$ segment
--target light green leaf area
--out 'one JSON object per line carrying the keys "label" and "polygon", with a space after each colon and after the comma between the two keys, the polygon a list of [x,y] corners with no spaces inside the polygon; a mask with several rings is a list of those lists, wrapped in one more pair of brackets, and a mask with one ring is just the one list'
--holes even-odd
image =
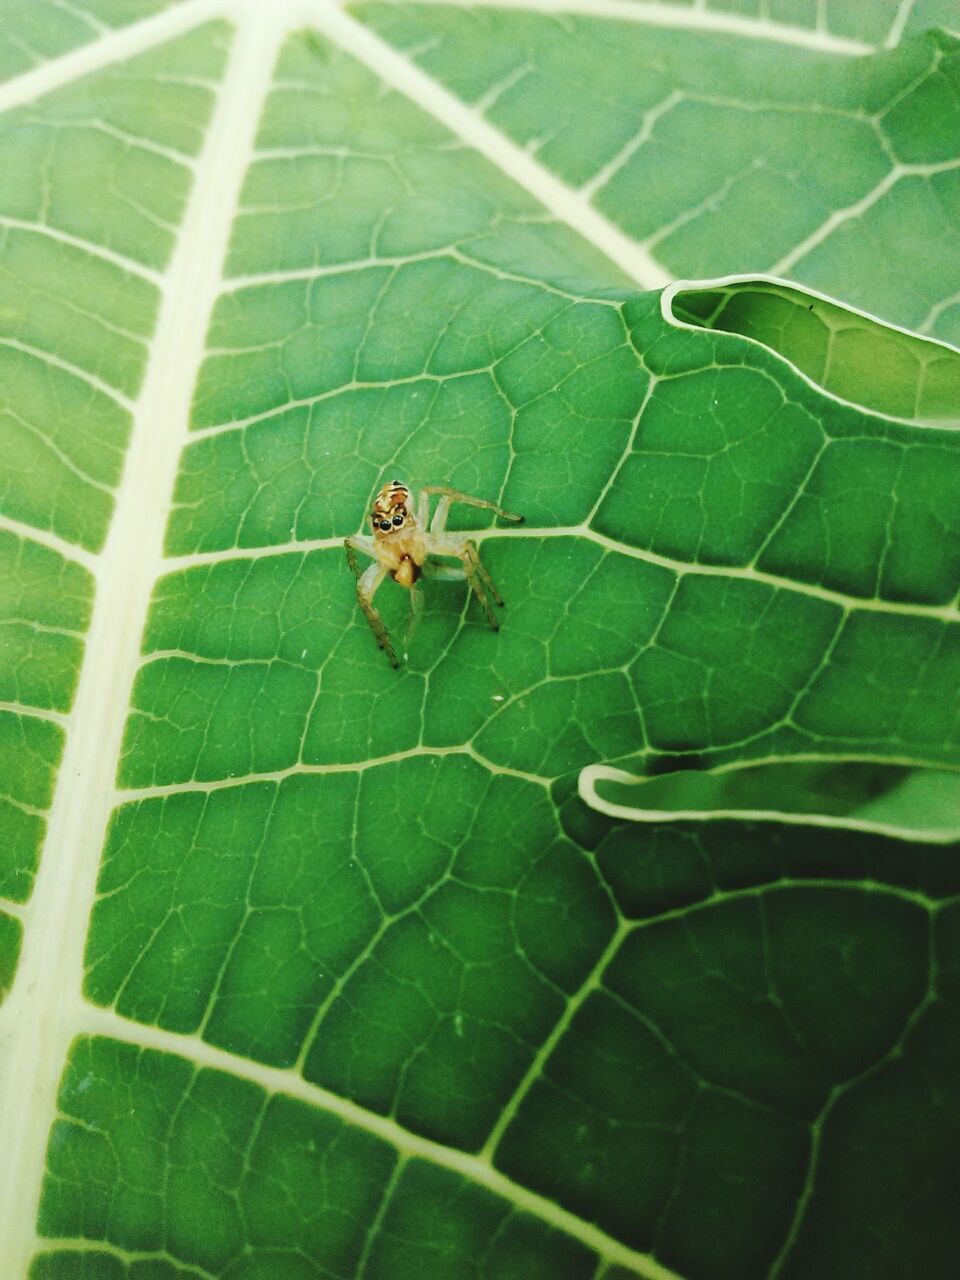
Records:
{"label": "light green leaf area", "polygon": [[45,828],[43,814],[49,807],[52,798],[56,767],[62,754],[63,732],[58,725],[42,718],[3,708],[0,712],[0,897],[23,903],[29,896]]}
{"label": "light green leaf area", "polygon": [[159,281],[152,272],[167,265],[190,182],[191,161],[199,149],[213,101],[212,88],[223,62],[223,28],[207,28],[71,85],[5,115],[0,134],[0,167],[18,177],[0,189],[0,321],[4,321],[0,352],[3,389],[0,407],[5,453],[0,512],[94,550],[105,538],[129,432],[131,402],[141,385],[159,301]]}
{"label": "light green leaf area", "polygon": [[83,635],[89,620],[91,579],[84,569],[46,547],[7,532],[0,532],[0,708],[0,892],[0,896],[22,903],[28,898],[45,829],[43,814],[52,801],[54,772],[62,751],[63,733],[59,725],[37,715],[38,711],[66,711],[70,705],[82,657]]}
{"label": "light green leaf area", "polygon": [[[960,1242],[953,1186],[960,1140],[960,869],[949,829],[928,840],[768,821],[633,821],[579,799],[584,771],[603,765],[671,785],[710,766],[773,767],[802,754],[790,798],[838,756],[919,781],[948,815],[960,763],[960,442],[956,430],[960,353],[761,276],[648,293],[425,111],[315,34],[287,41],[261,120],[199,369],[193,405],[119,757],[105,778],[110,818],[86,940],[83,993],[65,1013],[63,1074],[48,1142],[30,1280],[625,1280],[852,1280],[949,1276]],[[12,467],[0,507],[0,990],[12,979],[27,899],[75,693],[103,546],[170,261],[228,42],[216,24],[20,108],[0,136],[0,158],[23,175],[0,194],[7,372],[3,421]],[[428,582],[423,618],[405,645],[408,596],[388,581],[376,599],[405,662],[391,670],[359,611],[341,540],[363,528],[373,492],[393,475],[485,496],[526,517],[518,526],[455,507],[507,602],[496,632],[459,582]],[[919,43],[876,75],[882,102],[907,61],[925,76]],[[586,35],[571,98],[589,92],[596,55]],[[560,121],[556,146],[589,141]]]}
{"label": "light green leaf area", "polygon": [[674,317],[699,326],[742,334],[774,348],[810,378],[835,395],[884,414],[934,423],[960,425],[960,369],[954,349],[917,342],[910,334],[878,326],[824,299],[772,282],[735,282],[711,289],[677,291],[670,296]]}
{"label": "light green leaf area", "polygon": [[27,5],[20,0],[0,0],[0,24],[2,31],[0,42],[0,81],[25,72],[115,30],[171,7],[182,0],[70,0],[31,0]]}
{"label": "light green leaf area", "polygon": [[0,530],[0,700],[20,703],[28,707],[64,711],[69,709],[82,655],[82,638],[90,619],[91,577],[82,567],[34,541]]}
{"label": "light green leaf area", "polygon": [[788,760],[715,769],[678,771],[655,777],[639,778],[603,764],[582,771],[579,791],[586,802],[605,814],[649,823],[695,819],[705,821],[736,817],[878,832],[895,838],[947,842],[960,838],[960,775],[954,772],[861,760]]}
{"label": "light green leaf area", "polygon": [[[955,340],[960,336],[960,48],[956,38],[915,25],[956,19],[956,13],[917,4],[910,26],[917,33],[898,47],[853,58],[750,36],[664,28],[642,22],[442,5],[360,4],[354,12],[586,198],[639,242],[670,274],[695,278],[737,272],[763,271],[799,281],[893,321]],[[827,30],[882,42],[897,5],[859,3],[827,6]],[[763,8],[771,18],[803,25],[809,17]],[[753,15],[755,4],[733,8]]]}
{"label": "light green leaf area", "polygon": [[[707,0],[701,7],[708,13],[720,16],[730,15],[808,29],[838,37],[880,45],[888,41],[895,43],[897,32],[911,34],[924,31],[935,25],[957,26],[956,0],[906,0],[905,4],[884,0],[805,0]],[[693,7],[693,0],[666,0],[681,9]]]}
{"label": "light green leaf area", "polygon": [[[158,283],[146,269],[166,266],[213,97],[211,90],[222,61],[223,29],[209,28],[6,113],[0,132],[0,167],[17,177],[0,189],[0,431],[4,440],[0,511],[14,526],[0,531],[0,871],[0,896],[24,903],[30,894],[65,736],[55,714],[71,710],[91,608],[94,582],[86,564],[73,559],[69,544],[98,550],[106,534],[130,425],[131,400],[142,380],[158,303]],[[33,531],[56,534],[53,547],[31,537]],[[101,5],[104,17],[119,17],[117,6]],[[62,14],[78,21],[79,8]]]}
{"label": "light green leaf area", "polygon": [[[63,733],[60,726],[34,713],[69,710],[82,658],[84,633],[89,622],[91,583],[89,572],[49,548],[4,531],[0,533],[0,707],[0,780],[0,896],[22,903],[29,897],[45,830],[43,814],[51,804],[55,769],[62,753]],[[0,969],[3,964],[0,942]]]}

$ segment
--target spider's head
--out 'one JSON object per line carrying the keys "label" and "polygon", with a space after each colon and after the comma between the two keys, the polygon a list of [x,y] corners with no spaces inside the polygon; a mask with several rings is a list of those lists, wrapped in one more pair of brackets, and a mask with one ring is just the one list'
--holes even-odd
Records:
{"label": "spider's head", "polygon": [[383,486],[375,498],[370,516],[375,538],[380,540],[388,538],[415,523],[411,510],[412,502],[411,490],[400,481],[393,481]]}

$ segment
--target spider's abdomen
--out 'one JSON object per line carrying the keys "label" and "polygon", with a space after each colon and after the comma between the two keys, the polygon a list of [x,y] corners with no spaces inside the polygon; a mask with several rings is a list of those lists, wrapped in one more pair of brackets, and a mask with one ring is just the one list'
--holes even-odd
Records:
{"label": "spider's abdomen", "polygon": [[421,567],[410,555],[404,555],[396,569],[392,571],[393,580],[409,590],[417,582],[421,575]]}

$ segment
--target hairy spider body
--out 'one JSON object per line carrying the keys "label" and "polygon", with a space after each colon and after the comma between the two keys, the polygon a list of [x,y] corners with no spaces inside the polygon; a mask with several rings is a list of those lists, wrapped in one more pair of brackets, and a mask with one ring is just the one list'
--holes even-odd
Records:
{"label": "hairy spider body", "polygon": [[371,518],[376,558],[394,580],[410,590],[421,577],[422,569],[429,553],[421,530],[412,512],[412,495],[409,488],[395,480],[381,490],[374,502]]}
{"label": "hairy spider body", "polygon": [[[355,535],[344,540],[348,562],[357,579],[357,599],[377,639],[394,667],[400,666],[382,618],[373,605],[373,595],[388,576],[411,593],[411,622],[416,618],[420,607],[418,583],[422,576],[444,579],[466,580],[495,630],[499,625],[490,600],[502,607],[503,602],[472,541],[460,534],[447,532],[445,527],[451,504],[460,503],[493,511],[502,518],[517,522],[524,517],[505,511],[490,502],[444,486],[425,486],[416,497],[402,481],[393,481],[382,487],[375,499],[369,516],[373,536]],[[361,573],[357,552],[371,557],[374,563]],[[447,557],[459,561],[459,565],[433,564],[432,557]],[[439,494],[440,501],[430,519],[430,497]]]}

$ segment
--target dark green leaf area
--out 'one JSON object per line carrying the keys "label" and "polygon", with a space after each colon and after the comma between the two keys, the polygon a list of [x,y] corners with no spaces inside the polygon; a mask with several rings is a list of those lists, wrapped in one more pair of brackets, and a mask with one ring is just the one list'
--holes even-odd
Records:
{"label": "dark green leaf area", "polygon": [[310,673],[282,662],[250,663],[244,665],[199,663],[185,656],[173,656],[143,667],[137,677],[134,695],[136,709],[128,720],[119,775],[127,785],[147,785],[185,778],[203,780],[225,776],[277,771],[298,761],[306,722],[317,682]]}
{"label": "dark green leaf area", "polygon": [[592,866],[560,833],[544,791],[458,756],[418,758],[363,770],[142,801],[119,809],[111,830],[88,941],[86,993],[128,1017],[202,1037],[231,1051],[282,1066],[298,1066],[310,1079],[397,1118],[414,1129],[463,1146],[479,1146],[564,1007],[566,997],[582,983],[614,930],[613,910]]}
{"label": "dark green leaf area", "polygon": [[20,921],[0,911],[0,998],[4,997],[12,984],[19,955],[23,931]]}
{"label": "dark green leaf area", "polygon": [[938,917],[935,937],[936,941],[936,960],[938,971],[938,987],[946,999],[950,1000],[953,1005],[960,1006],[960,903],[954,903],[942,910]]}
{"label": "dark green leaf area", "polygon": [[94,1246],[85,1246],[82,1251],[61,1250],[37,1254],[32,1261],[28,1280],[197,1280],[198,1273],[192,1268],[182,1268],[164,1259],[157,1258],[126,1260],[116,1254],[104,1251]]}
{"label": "dark green leaf area", "polygon": [[703,1080],[743,1093],[780,1111],[810,1120],[822,1106],[832,1085],[866,1068],[894,1047],[906,1020],[927,994],[926,938],[930,919],[922,907],[885,893],[791,887],[727,899],[675,921],[638,928],[624,945],[605,976],[604,985],[655,1024]]}
{"label": "dark green leaf area", "polygon": [[[556,1276],[590,1280],[598,1261],[586,1248],[455,1172],[412,1158],[399,1161],[396,1149],[348,1121],[233,1077],[171,1056],[104,1039],[80,1039],[72,1047],[48,1154],[49,1177],[40,1209],[40,1231],[47,1236],[87,1241],[83,1253],[61,1248],[37,1256],[30,1280],[177,1280],[202,1274],[227,1280],[350,1280],[360,1274],[382,1280],[422,1277],[455,1280],[469,1274],[481,1280],[552,1280]],[[95,1248],[99,1241],[120,1252],[120,1257]]]}
{"label": "dark green leaf area", "polygon": [[822,1124],[818,1174],[804,1220],[782,1270],[783,1280],[842,1280],[861,1275],[882,1280],[920,1280],[953,1274],[960,1245],[960,1218],[957,1213],[956,1188],[960,1174],[960,1072],[960,1016],[955,1005],[932,1004],[921,1013],[903,1049],[838,1097]]}
{"label": "dark green leaf area", "polygon": [[[901,1267],[916,1238],[949,1222],[945,1179],[956,1162],[956,1076],[960,1066],[960,1024],[954,1007],[938,1002],[930,967],[930,929],[939,904],[923,894],[873,879],[888,864],[888,842],[853,840],[831,837],[829,849],[812,848],[809,835],[750,828],[739,857],[733,827],[714,840],[693,828],[641,837],[620,827],[602,841],[598,856],[623,902],[638,910],[643,898],[686,896],[691,905],[639,918],[592,989],[589,985],[538,1079],[513,1113],[495,1160],[503,1171],[687,1276],[765,1276],[781,1254],[791,1276],[904,1274],[880,1257],[885,1248]],[[944,1248],[942,1231],[911,1275],[947,1274],[934,1265]],[[956,868],[944,879],[933,864],[929,879],[956,894]],[[884,1242],[878,1245],[876,1201],[883,1203]],[[859,1253],[877,1261],[876,1271],[854,1263]],[[832,854],[841,858],[836,869],[817,872]],[[944,952],[956,952],[945,918]]]}
{"label": "dark green leaf area", "polygon": [[[26,810],[4,796],[0,796],[0,895],[17,902],[26,902],[30,895],[46,828],[45,820],[41,815]],[[0,737],[4,731],[0,723]]]}
{"label": "dark green leaf area", "polygon": [[[719,897],[777,883],[845,881],[853,884],[877,881],[900,893],[904,899],[937,902],[960,895],[960,874],[954,845],[910,844],[853,832],[719,821],[702,824],[675,823],[645,826],[639,834],[636,826],[600,818],[586,839],[582,812],[593,814],[577,799],[569,799],[561,811],[563,827],[573,838],[595,850],[598,868],[613,894],[619,911],[629,920],[641,921]],[[948,947],[953,909],[945,906],[937,918],[942,945]],[[945,949],[938,968],[960,971],[960,945],[951,966]]]}
{"label": "dark green leaf area", "polygon": [[454,1280],[469,1276],[484,1280],[588,1280],[596,1274],[597,1257],[573,1239],[533,1219],[481,1187],[453,1173],[418,1160],[411,1160],[403,1170],[371,1245],[364,1274],[370,1280],[422,1280],[426,1276]]}
{"label": "dark green leaf area", "polygon": [[498,1154],[498,1164],[511,1175],[638,1248],[652,1252],[685,1275],[756,1275],[789,1226],[809,1152],[809,1134],[801,1123],[741,1096],[701,1083],[657,1032],[606,995],[596,994],[587,1001],[518,1114]]}
{"label": "dark green leaf area", "polygon": [[255,1085],[178,1058],[103,1039],[74,1042],[47,1155],[50,1174],[40,1208],[39,1227],[44,1235],[107,1242],[133,1254],[164,1256],[216,1276],[293,1280],[354,1276],[366,1236],[395,1161],[395,1151],[380,1140],[288,1097],[267,1094]]}
{"label": "dark green leaf area", "polygon": [[120,808],[112,824],[87,950],[86,992],[100,1003],[115,1003],[120,1013],[182,1032],[199,1031],[233,1049],[287,1064],[294,1062],[316,1005],[377,928],[376,903],[347,837],[356,800],[357,780],[349,775],[294,779],[280,787],[264,784],[202,796],[194,793]]}
{"label": "dark green leaf area", "polygon": [[[131,400],[141,387],[160,296],[153,272],[168,264],[192,177],[191,162],[200,149],[224,59],[226,26],[211,23],[141,55],[101,69],[7,112],[0,127],[0,170],[17,176],[0,187],[0,216],[4,221],[0,278],[0,311],[16,318],[16,342],[6,343],[0,357],[0,429],[4,442],[4,474],[0,489],[0,511],[97,551],[104,543],[130,429]],[[53,654],[49,678],[61,681],[70,656]],[[71,16],[61,7],[44,4],[48,21],[56,27]],[[112,16],[124,22],[146,7],[139,1]],[[89,37],[97,23],[71,15]],[[22,49],[45,47],[50,29]],[[22,24],[23,14],[8,20]]]}

